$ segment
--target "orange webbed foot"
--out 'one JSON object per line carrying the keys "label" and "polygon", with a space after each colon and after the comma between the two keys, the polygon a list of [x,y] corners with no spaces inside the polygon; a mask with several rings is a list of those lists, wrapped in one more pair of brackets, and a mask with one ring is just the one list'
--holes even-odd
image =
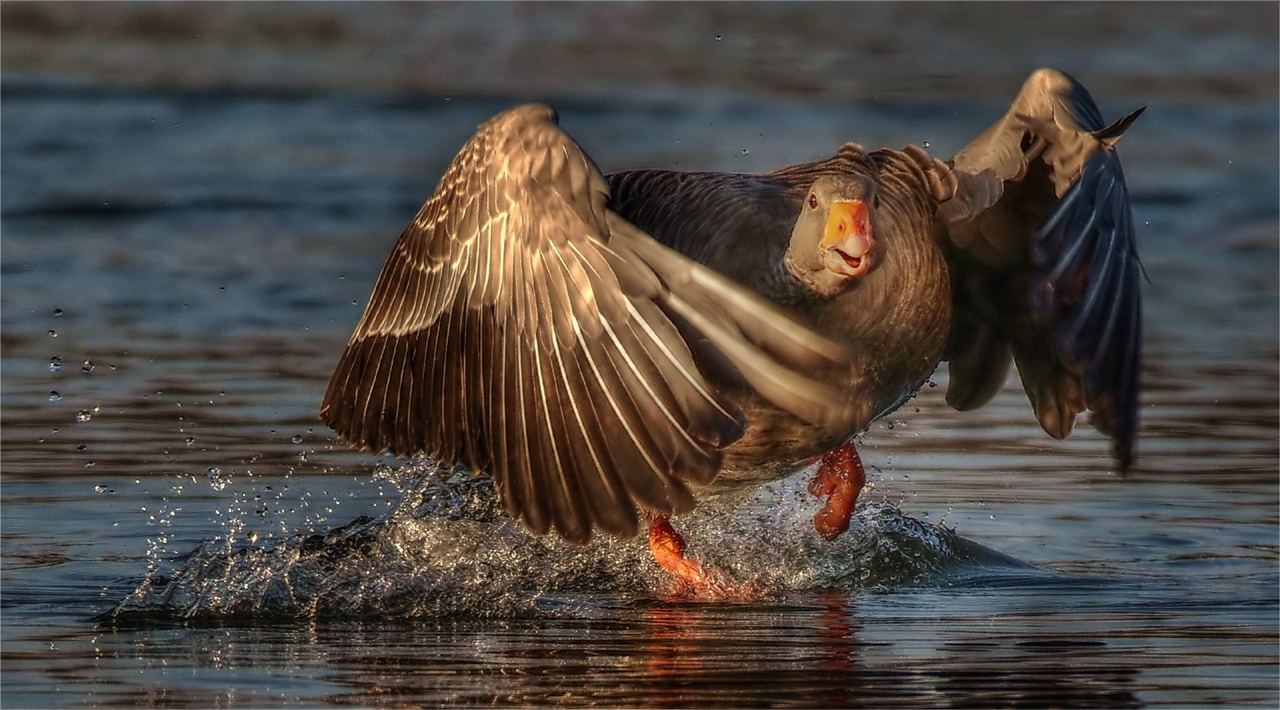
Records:
{"label": "orange webbed foot", "polygon": [[849,442],[822,456],[822,463],[807,489],[815,496],[828,496],[825,505],[814,517],[815,529],[826,539],[833,540],[848,529],[858,496],[866,482],[865,470],[853,443]]}
{"label": "orange webbed foot", "polygon": [[763,594],[763,589],[756,583],[740,583],[720,570],[705,566],[685,556],[685,541],[674,529],[666,517],[658,517],[649,524],[649,543],[656,562],[665,570],[674,576],[678,584],[695,596],[726,600],[746,601],[758,598]]}

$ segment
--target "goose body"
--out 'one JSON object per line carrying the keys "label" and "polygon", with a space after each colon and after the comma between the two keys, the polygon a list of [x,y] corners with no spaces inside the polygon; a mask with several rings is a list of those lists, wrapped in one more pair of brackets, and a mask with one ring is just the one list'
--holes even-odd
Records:
{"label": "goose body", "polygon": [[868,151],[849,143],[827,160],[791,166],[764,175],[642,170],[603,176],[545,105],[514,107],[481,125],[393,248],[325,395],[320,418],[356,446],[408,455],[421,452],[492,474],[507,510],[535,531],[585,543],[596,529],[623,536],[636,534],[641,520],[660,521],[693,507],[697,490],[773,480],[836,448],[908,398],[944,359],[952,361],[948,401],[959,410],[980,406],[996,393],[1015,361],[1036,415],[1049,435],[1066,436],[1080,411],[1093,410],[1095,426],[1112,438],[1121,468],[1129,464],[1135,429],[1141,330],[1139,275],[1127,190],[1114,144],[1138,112],[1107,126],[1085,88],[1063,73],[1043,68],[1030,76],[1008,112],[951,160],[938,160],[917,147]]}
{"label": "goose body", "polygon": [[[621,172],[610,176],[611,209],[661,242],[786,309],[796,321],[847,347],[848,367],[831,374],[833,391],[860,404],[853,430],[828,433],[747,388],[728,388],[733,403],[744,413],[745,428],[742,437],[726,448],[719,482],[758,482],[789,474],[814,457],[831,450],[877,418],[895,409],[924,383],[939,363],[947,342],[951,311],[950,284],[946,262],[933,230],[937,205],[925,169],[935,168],[923,154],[888,150],[868,152],[850,143],[829,159],[793,166],[764,175],[646,170]],[[821,297],[789,271],[786,264],[790,236],[812,185],[821,177],[835,175],[875,184],[873,232],[878,236],[875,267],[832,297]]]}

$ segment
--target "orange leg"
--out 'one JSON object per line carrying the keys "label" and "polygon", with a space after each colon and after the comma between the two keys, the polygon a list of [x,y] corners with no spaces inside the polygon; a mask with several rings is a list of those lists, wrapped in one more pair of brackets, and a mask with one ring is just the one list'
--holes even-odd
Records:
{"label": "orange leg", "polygon": [[658,516],[649,525],[649,545],[656,561],[662,568],[676,577],[679,582],[691,588],[695,594],[724,598],[751,598],[759,595],[760,591],[753,585],[740,585],[727,575],[713,568],[707,568],[685,556],[685,542],[670,524],[666,517]]}
{"label": "orange leg", "polygon": [[848,529],[858,496],[866,482],[865,472],[853,442],[849,442],[821,457],[822,464],[807,489],[815,496],[828,496],[825,505],[814,517],[815,528],[826,539],[833,540]]}

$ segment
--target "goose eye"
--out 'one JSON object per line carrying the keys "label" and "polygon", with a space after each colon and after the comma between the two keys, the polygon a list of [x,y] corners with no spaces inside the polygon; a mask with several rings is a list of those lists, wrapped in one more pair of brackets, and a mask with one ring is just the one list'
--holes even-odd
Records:
{"label": "goose eye", "polygon": [[815,193],[810,193],[808,199],[808,206],[812,209],[816,209],[818,206],[818,200]]}

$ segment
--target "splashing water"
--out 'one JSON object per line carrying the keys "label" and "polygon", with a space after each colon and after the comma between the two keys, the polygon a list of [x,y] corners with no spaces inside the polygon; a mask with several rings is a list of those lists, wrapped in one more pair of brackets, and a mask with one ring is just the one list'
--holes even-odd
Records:
{"label": "splashing water", "polygon": [[233,478],[230,473],[224,473],[220,467],[210,467],[206,472],[206,478],[208,479],[210,487],[217,491],[222,491],[231,483]]}
{"label": "splashing water", "polygon": [[[572,546],[553,536],[535,536],[506,515],[489,478],[419,460],[399,468],[378,466],[374,478],[396,484],[402,495],[386,514],[376,518],[364,515],[328,531],[259,543],[257,535],[229,546],[226,541],[209,541],[176,562],[181,567],[168,576],[154,571],[104,619],[111,621],[340,618],[502,618],[543,617],[574,608],[565,598],[583,600],[606,593],[629,601],[670,595],[672,581],[656,566],[643,539],[620,540],[598,535],[588,546]],[[772,595],[819,588],[880,589],[908,586],[948,586],[991,575],[1040,576],[1048,573],[958,536],[944,527],[921,522],[886,504],[862,503],[848,533],[831,543],[814,532],[811,516],[821,502],[802,493],[804,473],[761,489],[746,499],[707,500],[697,511],[674,521],[689,543],[689,553],[743,580],[755,580]]]}

